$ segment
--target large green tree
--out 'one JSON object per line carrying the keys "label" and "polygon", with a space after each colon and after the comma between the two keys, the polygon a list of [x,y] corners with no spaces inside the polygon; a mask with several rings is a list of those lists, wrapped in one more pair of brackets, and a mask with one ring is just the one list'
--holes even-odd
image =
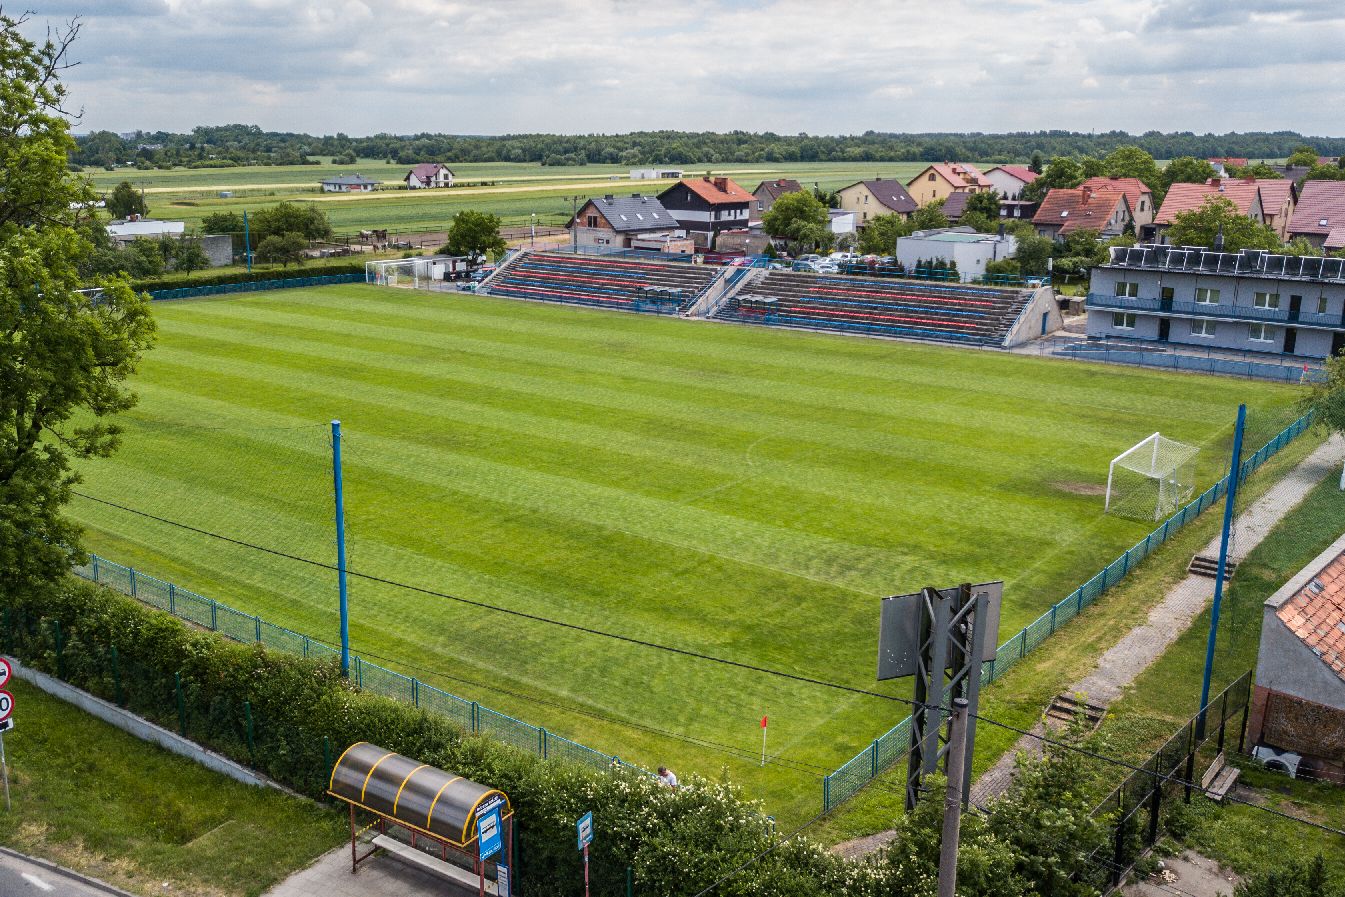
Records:
{"label": "large green tree", "polygon": [[1289,156],[1286,164],[1291,167],[1312,167],[1317,165],[1319,155],[1316,149],[1308,145],[1301,145],[1294,150]]}
{"label": "large green tree", "polygon": [[762,229],[773,238],[786,240],[793,250],[808,250],[830,247],[833,237],[829,224],[827,207],[812,194],[807,192],[795,192],[782,195],[762,217]]}
{"label": "large green tree", "polygon": [[308,242],[301,233],[290,232],[290,233],[269,235],[258,244],[256,251],[257,260],[263,263],[274,264],[278,263],[285,267],[292,263],[298,265],[303,264]]}
{"label": "large green tree", "polygon": [[1166,189],[1162,170],[1157,164],[1152,155],[1137,146],[1123,146],[1115,150],[1103,159],[1104,175],[1111,177],[1131,177],[1139,179],[1153,192],[1155,203],[1160,205]]}
{"label": "large green tree", "polygon": [[899,237],[910,235],[915,229],[912,222],[898,214],[893,213],[874,217],[869,220],[859,234],[858,248],[861,253],[877,255],[894,255],[896,250],[896,242]]}
{"label": "large green tree", "polygon": [[[1345,435],[1345,355],[1338,354],[1328,359],[1325,364],[1326,380],[1313,386],[1301,403],[1303,410],[1313,412],[1315,424],[1335,433]],[[1345,491],[1345,469],[1343,467],[1340,488]]]}
{"label": "large green tree", "polygon": [[1163,182],[1165,191],[1170,188],[1173,183],[1204,183],[1209,179],[1218,175],[1216,169],[1207,161],[1189,156],[1183,156],[1171,160],[1163,170]]}
{"label": "large green tree", "polygon": [[1167,233],[1168,242],[1176,246],[1198,246],[1213,247],[1218,234],[1222,231],[1224,252],[1237,252],[1245,248],[1275,250],[1281,246],[1281,241],[1273,229],[1238,212],[1236,205],[1224,196],[1209,196],[1199,208],[1177,213]]}
{"label": "large green tree", "polygon": [[439,252],[455,256],[468,256],[504,253],[507,244],[500,235],[501,219],[496,215],[467,209],[455,215],[447,233],[447,240]]}
{"label": "large green tree", "polygon": [[949,222],[943,211],[945,200],[939,199],[921,206],[911,214],[910,220],[914,230],[927,230],[949,227]]}
{"label": "large green tree", "polygon": [[1070,157],[1057,157],[1052,159],[1040,176],[1031,184],[1027,185],[1022,192],[1022,198],[1027,201],[1040,202],[1051,188],[1076,188],[1085,179],[1084,168],[1078,160]]}
{"label": "large green tree", "polygon": [[331,235],[332,228],[324,212],[312,203],[300,203],[282,202],[272,206],[260,208],[251,214],[249,221],[250,238],[252,247],[258,247],[269,236],[296,233],[308,240],[321,240]]}
{"label": "large green tree", "polygon": [[121,181],[111,192],[106,199],[106,209],[114,219],[124,219],[137,214],[143,216],[148,215],[148,208],[141,191],[137,190],[129,181]]}
{"label": "large green tree", "polygon": [[0,601],[15,592],[38,593],[67,574],[71,563],[80,557],[79,529],[61,514],[79,477],[70,465],[72,457],[109,456],[117,446],[119,430],[108,418],[133,406],[136,397],[123,385],[152,341],[154,328],[146,297],[135,294],[124,279],[103,279],[98,297],[76,292],[82,285],[79,266],[94,250],[80,228],[95,196],[88,183],[67,170],[67,157],[75,148],[61,107],[66,94],[59,77],[78,26],[37,43],[24,36],[26,20],[0,14]]}

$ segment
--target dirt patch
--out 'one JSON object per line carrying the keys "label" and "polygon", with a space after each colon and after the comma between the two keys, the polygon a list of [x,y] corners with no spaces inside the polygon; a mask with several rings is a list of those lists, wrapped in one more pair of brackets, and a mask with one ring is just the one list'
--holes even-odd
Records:
{"label": "dirt patch", "polygon": [[1106,484],[1100,484],[1071,481],[1057,481],[1050,484],[1055,489],[1073,494],[1087,496],[1102,496],[1106,494]]}

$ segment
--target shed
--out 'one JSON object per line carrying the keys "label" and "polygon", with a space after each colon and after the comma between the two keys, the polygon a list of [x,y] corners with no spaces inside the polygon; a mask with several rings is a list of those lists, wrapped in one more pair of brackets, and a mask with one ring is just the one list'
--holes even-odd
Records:
{"label": "shed", "polygon": [[[352,872],[375,852],[372,848],[361,857],[357,852],[357,810],[373,815],[374,821],[362,831],[377,827],[379,834],[372,839],[373,848],[382,848],[399,858],[478,892],[507,896],[512,887],[508,870],[512,865],[513,835],[513,809],[505,793],[367,742],[355,742],[342,753],[333,768],[327,794],[350,805]],[[410,847],[389,835],[389,826],[401,827],[410,837]],[[471,863],[472,872],[450,862],[450,858]],[[425,846],[438,847],[440,860],[426,852]]]}

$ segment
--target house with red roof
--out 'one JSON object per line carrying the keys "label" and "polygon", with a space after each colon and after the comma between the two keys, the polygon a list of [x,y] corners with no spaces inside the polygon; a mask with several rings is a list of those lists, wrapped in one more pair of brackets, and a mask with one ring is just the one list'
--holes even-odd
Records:
{"label": "house with red roof", "polygon": [[1265,224],[1275,230],[1281,241],[1287,240],[1290,223],[1297,204],[1299,191],[1295,181],[1286,179],[1261,179],[1243,178],[1244,182],[1254,182],[1260,191],[1263,216]]}
{"label": "house with red roof", "polygon": [[1130,205],[1136,232],[1152,224],[1157,211],[1152,191],[1141,179],[1130,177],[1112,177],[1098,176],[1086,180],[1079,186],[1090,187],[1095,190],[1110,190],[1124,193]]}
{"label": "house with red roof", "polygon": [[728,177],[707,177],[682,179],[659,194],[658,200],[677,220],[679,226],[687,231],[697,247],[713,249],[716,236],[723,231],[747,228],[750,220],[750,207],[756,201],[754,196]]}
{"label": "house with red roof", "polygon": [[1238,212],[1258,223],[1265,223],[1260,188],[1254,180],[1231,180],[1223,178],[1214,178],[1202,184],[1172,183],[1153,222],[1155,227],[1160,233],[1173,223],[1178,213],[1200,209],[1209,199],[1223,197],[1233,202]]}
{"label": "house with red roof", "polygon": [[1119,190],[1099,190],[1089,187],[1073,188],[1051,188],[1031,221],[1038,235],[1059,239],[1079,230],[1096,231],[1102,237],[1120,236],[1133,222],[1133,216],[1125,193]]}
{"label": "house with red roof", "polygon": [[985,178],[999,194],[1001,199],[1008,200],[1020,200],[1024,188],[1035,181],[1040,175],[1026,166],[1012,165],[1003,165],[990,168],[984,174]]}
{"label": "house with red roof", "polygon": [[1263,762],[1273,760],[1295,775],[1345,784],[1345,537],[1344,535],[1265,601],[1255,682],[1247,734]]}
{"label": "house with red roof", "polygon": [[453,172],[444,163],[423,163],[413,166],[403,179],[409,189],[443,188],[452,186],[454,178]]}
{"label": "house with red roof", "polygon": [[1304,181],[1288,229],[1290,237],[1304,237],[1314,246],[1332,251],[1345,248],[1345,181],[1322,181]]}
{"label": "house with red roof", "polygon": [[978,168],[971,164],[943,162],[931,165],[905,184],[906,190],[918,205],[922,206],[947,197],[954,192],[977,192],[994,189],[993,185]]}

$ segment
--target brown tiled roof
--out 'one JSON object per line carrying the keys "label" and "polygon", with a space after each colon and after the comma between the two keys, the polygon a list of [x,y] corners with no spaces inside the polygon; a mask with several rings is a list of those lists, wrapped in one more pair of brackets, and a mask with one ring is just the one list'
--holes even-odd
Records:
{"label": "brown tiled roof", "polygon": [[1112,190],[1124,193],[1132,210],[1137,209],[1142,195],[1148,193],[1152,199],[1152,190],[1139,179],[1131,177],[1112,177],[1098,176],[1086,180],[1079,186],[1092,188],[1096,190]]}
{"label": "brown tiled roof", "polygon": [[1206,160],[1212,164],[1223,164],[1228,167],[1242,168],[1247,166],[1249,159],[1242,157],[1211,157]]}
{"label": "brown tiled roof", "polygon": [[1326,237],[1323,244],[1323,248],[1327,250],[1332,251],[1345,248],[1345,224],[1333,229]]}
{"label": "brown tiled roof", "polygon": [[413,166],[407,176],[414,175],[420,180],[426,180],[434,177],[441,167],[447,169],[442,163],[420,163]]}
{"label": "brown tiled roof", "polygon": [[764,188],[769,197],[774,200],[787,193],[802,192],[803,188],[797,180],[789,179],[779,179],[768,181],[762,181],[753,192],[754,196]]}
{"label": "brown tiled roof", "polygon": [[978,168],[968,163],[946,163],[935,163],[928,167],[936,171],[939,175],[956,187],[967,186],[974,186],[992,189],[993,185]]}
{"label": "brown tiled roof", "polygon": [[942,207],[942,213],[951,221],[956,221],[964,214],[968,200],[973,194],[963,191],[959,191],[951,194],[946,198]]}
{"label": "brown tiled roof", "polygon": [[1292,234],[1327,235],[1337,228],[1345,225],[1345,181],[1305,181],[1301,188],[1298,202],[1288,230]]}
{"label": "brown tiled roof", "polygon": [[1214,179],[1214,181],[1202,184],[1175,183],[1170,187],[1154,223],[1160,225],[1171,225],[1178,213],[1200,209],[1209,198],[1222,196],[1232,201],[1241,215],[1248,215],[1259,194],[1259,188],[1255,182],[1225,179]]}
{"label": "brown tiled roof", "polygon": [[1345,552],[1342,552],[1277,610],[1277,616],[1295,635],[1341,678],[1345,680]]}
{"label": "brown tiled roof", "polygon": [[689,188],[711,205],[745,203],[754,201],[754,196],[731,179],[720,177],[704,177],[696,179],[683,179],[680,183]]}
{"label": "brown tiled roof", "polygon": [[1286,201],[1296,194],[1295,181],[1283,179],[1256,179],[1255,182],[1260,190],[1262,199],[1263,213],[1267,215],[1279,215]]}
{"label": "brown tiled roof", "polygon": [[[995,167],[1028,184],[1032,183],[1039,177],[1038,173],[1031,171],[1031,169],[1025,166],[1013,165],[1001,165]],[[996,170],[992,167],[991,171]]]}
{"label": "brown tiled roof", "polygon": [[1047,194],[1033,219],[1033,224],[1042,227],[1057,227],[1060,234],[1067,234],[1080,229],[1102,230],[1106,227],[1118,204],[1127,202],[1125,194],[1117,190],[1094,190],[1081,188],[1052,188]]}

